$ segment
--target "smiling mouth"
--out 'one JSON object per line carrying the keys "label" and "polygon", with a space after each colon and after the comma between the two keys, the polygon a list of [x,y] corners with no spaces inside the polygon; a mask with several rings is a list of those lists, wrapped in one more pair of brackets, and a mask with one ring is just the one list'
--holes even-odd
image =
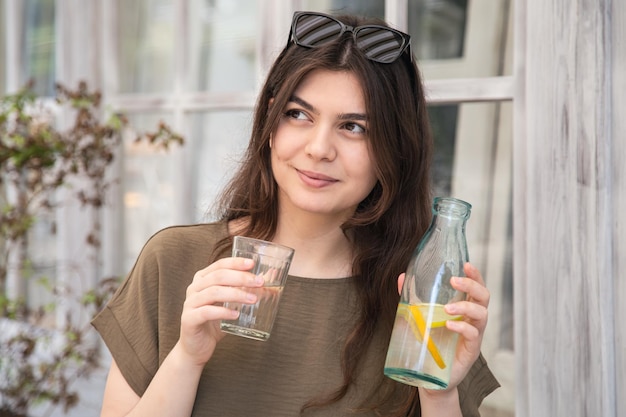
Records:
{"label": "smiling mouth", "polygon": [[296,169],[301,179],[307,184],[311,186],[318,187],[326,186],[340,181],[336,179],[319,173],[309,171],[305,171]]}

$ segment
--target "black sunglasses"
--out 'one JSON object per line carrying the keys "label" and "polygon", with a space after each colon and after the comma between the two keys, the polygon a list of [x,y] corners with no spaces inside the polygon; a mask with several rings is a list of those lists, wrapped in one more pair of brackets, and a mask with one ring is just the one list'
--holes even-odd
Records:
{"label": "black sunglasses", "polygon": [[325,14],[312,12],[295,12],[293,18],[288,42],[293,40],[296,45],[308,48],[316,48],[340,38],[346,31],[352,32],[355,44],[365,55],[368,59],[380,63],[392,63],[400,57],[403,52],[407,51],[412,60],[410,49],[410,35],[388,27],[377,25],[367,25],[352,27],[345,24],[333,17]]}

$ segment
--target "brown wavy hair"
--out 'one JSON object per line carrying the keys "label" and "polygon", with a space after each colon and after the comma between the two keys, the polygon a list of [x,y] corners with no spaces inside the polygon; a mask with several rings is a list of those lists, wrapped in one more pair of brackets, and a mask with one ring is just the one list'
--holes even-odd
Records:
{"label": "brown wavy hair", "polygon": [[[291,42],[283,49],[270,70],[257,102],[250,141],[239,170],[224,190],[219,201],[220,217],[226,221],[247,217],[246,227],[241,234],[271,240],[275,233],[278,220],[278,189],[271,170],[269,139],[276,130],[284,107],[303,78],[313,70],[349,71],[356,75],[362,86],[368,118],[369,139],[378,181],[372,191],[358,206],[353,216],[341,226],[351,238],[356,255],[352,268],[361,309],[356,325],[347,338],[342,353],[343,385],[325,399],[312,400],[306,407],[321,406],[340,400],[347,392],[376,329],[381,328],[390,335],[398,302],[397,277],[406,267],[413,250],[428,227],[431,217],[431,179],[432,139],[421,78],[414,59],[405,53],[393,63],[383,64],[368,60],[354,44],[352,34],[346,33],[336,41],[314,49],[300,47]],[[392,389],[406,390],[406,401],[394,415],[405,416],[420,407],[416,389],[381,377],[381,384],[391,384]],[[367,24],[387,25],[382,20],[350,16],[336,16],[339,20],[352,27]],[[221,246],[225,250],[230,242],[226,239]]]}

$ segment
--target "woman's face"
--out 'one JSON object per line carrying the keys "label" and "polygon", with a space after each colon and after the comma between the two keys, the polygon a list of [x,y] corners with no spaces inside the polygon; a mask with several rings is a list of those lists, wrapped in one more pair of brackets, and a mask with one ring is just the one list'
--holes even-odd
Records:
{"label": "woman's face", "polygon": [[353,73],[322,70],[315,70],[304,78],[284,108],[278,127],[271,141],[271,160],[273,173],[279,188],[279,202],[282,213],[298,210],[333,217],[342,222],[353,214],[358,204],[370,193],[377,181],[368,138],[368,120],[361,85]]}

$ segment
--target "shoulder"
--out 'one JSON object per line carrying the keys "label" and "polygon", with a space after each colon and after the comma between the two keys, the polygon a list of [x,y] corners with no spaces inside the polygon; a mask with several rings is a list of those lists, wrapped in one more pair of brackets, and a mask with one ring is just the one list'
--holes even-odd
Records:
{"label": "shoulder", "polygon": [[228,236],[228,230],[225,222],[216,222],[214,223],[209,223],[168,227],[160,230],[150,237],[144,247],[143,252],[147,251],[152,253],[167,254],[179,253],[193,248],[204,247],[202,248],[214,247],[217,242]]}
{"label": "shoulder", "polygon": [[225,223],[213,223],[167,227],[157,232],[146,242],[125,281],[120,288],[120,292],[128,291],[137,294],[152,294],[156,297],[160,288],[172,296],[192,280],[195,273],[209,264],[213,254],[216,243],[228,235],[228,231]]}
{"label": "shoulder", "polygon": [[207,266],[211,259],[215,259],[215,249],[218,242],[228,236],[228,229],[226,223],[222,222],[180,226],[173,226],[162,229],[149,238],[139,254],[131,273],[139,272],[143,275],[151,275],[153,280],[157,275],[188,275]]}

